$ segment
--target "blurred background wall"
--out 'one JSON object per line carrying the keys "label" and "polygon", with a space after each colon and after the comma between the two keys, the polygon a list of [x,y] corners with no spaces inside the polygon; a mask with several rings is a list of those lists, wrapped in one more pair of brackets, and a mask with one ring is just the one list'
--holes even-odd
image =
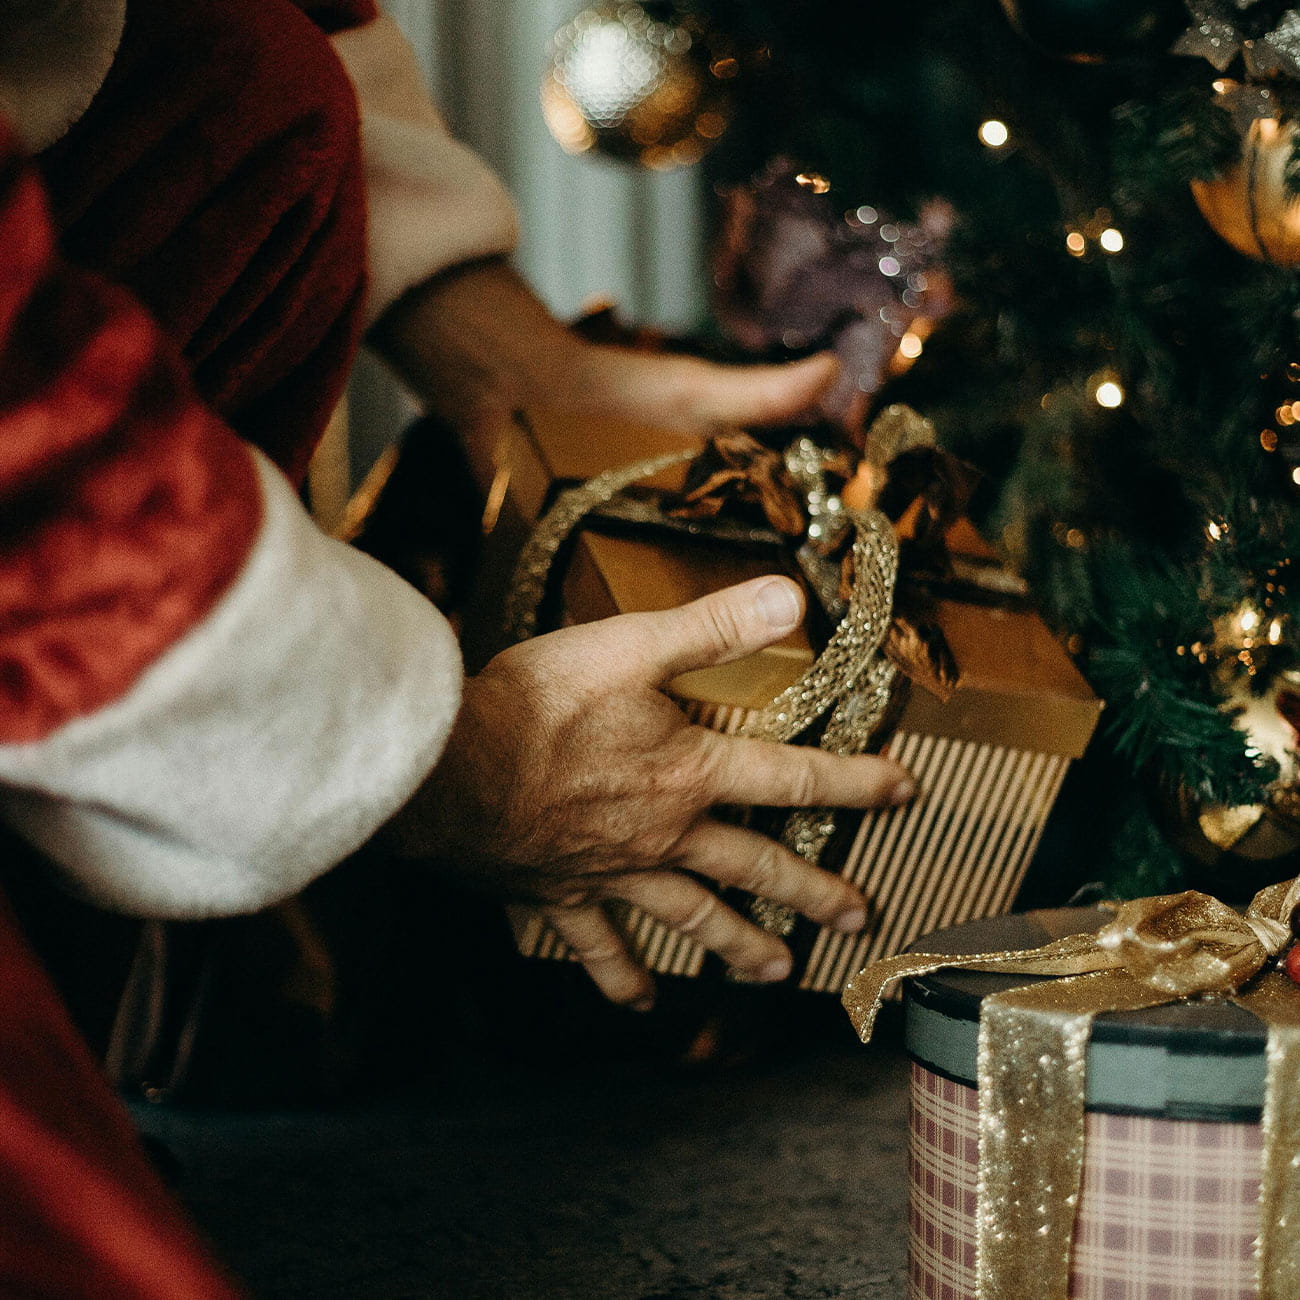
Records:
{"label": "blurred background wall", "polygon": [[[672,327],[691,326],[703,313],[705,288],[699,170],[664,173],[648,172],[595,157],[570,157],[549,137],[539,108],[539,91],[550,36],[582,7],[582,0],[386,0],[386,7],[412,41],[436,97],[457,133],[494,166],[517,199],[523,235],[515,263],[554,312],[567,319],[596,301],[613,301],[627,320]],[[354,479],[408,420],[411,409],[380,364],[368,358],[357,369],[350,402],[352,475]]]}

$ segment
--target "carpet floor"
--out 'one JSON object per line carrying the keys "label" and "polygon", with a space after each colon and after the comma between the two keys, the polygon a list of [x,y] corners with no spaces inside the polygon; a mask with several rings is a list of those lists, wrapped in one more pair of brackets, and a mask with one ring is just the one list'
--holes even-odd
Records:
{"label": "carpet floor", "polygon": [[178,1190],[219,1252],[257,1300],[604,1300],[900,1300],[904,1293],[906,1242],[906,1064],[893,1020],[873,1048],[863,1049],[843,1023],[789,1052],[724,1067],[588,1061],[580,1069],[528,1063],[465,1062],[406,1093],[341,1106],[237,1112],[176,1106],[138,1108],[139,1122],[175,1156]]}

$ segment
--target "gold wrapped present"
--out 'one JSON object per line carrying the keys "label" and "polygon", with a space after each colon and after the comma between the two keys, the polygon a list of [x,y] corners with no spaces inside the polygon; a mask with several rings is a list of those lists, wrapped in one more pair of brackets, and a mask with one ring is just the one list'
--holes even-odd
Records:
{"label": "gold wrapped present", "polygon": [[[920,933],[1010,908],[1071,761],[1085,749],[1102,707],[1066,655],[966,520],[943,527],[954,582],[934,587],[925,604],[955,669],[948,680],[896,680],[870,745],[913,772],[921,794],[907,806],[838,817],[828,843],[809,854],[863,890],[872,911],[866,931],[846,936],[757,904],[754,917],[786,935],[796,959],[794,979],[802,989],[836,992],[868,961],[898,952]],[[572,416],[531,410],[503,431],[493,464],[479,469],[488,496],[486,576],[465,638],[471,666],[502,646],[498,612],[521,597],[514,561],[559,487],[587,482],[625,463],[662,465],[641,486],[679,494],[694,441],[667,430],[597,424]],[[665,528],[654,504],[636,501],[579,533],[559,565],[559,616],[568,623],[675,606],[735,582],[775,571],[799,576],[792,544],[783,544],[761,522],[690,520]],[[808,671],[833,620],[816,629],[818,602],[810,599],[810,624],[763,651],[728,665],[685,673],[667,689],[693,720],[728,733],[752,729],[769,704]],[[698,944],[631,908],[622,917],[631,945],[651,969],[665,974],[698,975],[707,963]],[[521,912],[515,927],[522,951],[541,957],[566,958],[569,950],[539,916]]]}

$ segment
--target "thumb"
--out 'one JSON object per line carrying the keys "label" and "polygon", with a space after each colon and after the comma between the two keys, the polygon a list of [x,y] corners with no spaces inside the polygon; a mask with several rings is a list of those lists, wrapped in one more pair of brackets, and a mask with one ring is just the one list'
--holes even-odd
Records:
{"label": "thumb", "polygon": [[821,353],[790,364],[741,366],[716,364],[692,358],[628,352],[614,359],[604,377],[610,384],[607,401],[616,402],[624,416],[660,426],[670,425],[685,432],[709,433],[718,425],[768,425],[790,420],[812,407],[839,375],[839,363],[831,353]]}
{"label": "thumb", "polygon": [[623,656],[623,662],[643,679],[658,685],[686,671],[730,662],[769,646],[793,630],[803,617],[804,601],[800,587],[788,578],[773,576],[751,580],[666,611],[632,614],[608,621],[606,627],[623,624],[616,634],[627,637],[623,651],[637,647],[641,652]]}

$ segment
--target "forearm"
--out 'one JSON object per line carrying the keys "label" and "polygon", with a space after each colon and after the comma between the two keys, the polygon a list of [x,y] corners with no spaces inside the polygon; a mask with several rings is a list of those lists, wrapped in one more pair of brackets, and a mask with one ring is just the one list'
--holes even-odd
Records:
{"label": "forearm", "polygon": [[549,393],[571,390],[579,380],[584,351],[569,330],[555,319],[518,273],[499,257],[457,266],[414,287],[385,312],[369,333],[368,341],[393,366],[426,408],[462,427],[544,400]]}

